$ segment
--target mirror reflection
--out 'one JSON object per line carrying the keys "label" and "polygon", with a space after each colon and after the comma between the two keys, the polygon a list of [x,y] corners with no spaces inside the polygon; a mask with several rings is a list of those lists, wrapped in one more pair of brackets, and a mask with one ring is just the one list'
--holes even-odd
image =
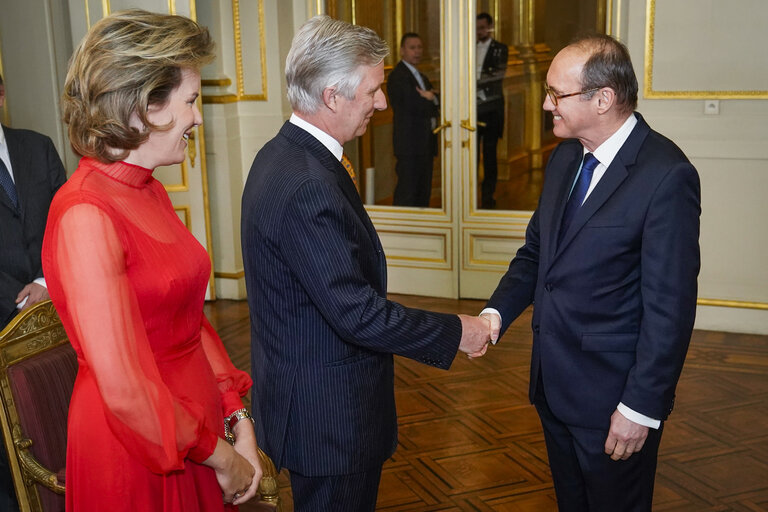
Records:
{"label": "mirror reflection", "polygon": [[423,53],[423,45],[420,34],[414,32],[407,32],[401,37],[400,52],[400,60],[388,76],[387,85],[387,93],[393,116],[393,150],[396,162],[395,169],[397,180],[393,196],[393,206],[429,207],[432,193],[434,158],[437,154],[437,137],[433,131],[437,128],[439,120],[439,95],[427,76],[419,70]]}
{"label": "mirror reflection", "polygon": [[[541,109],[546,72],[554,55],[579,33],[601,30],[605,25],[606,0],[519,0],[512,2],[493,0],[477,0],[476,40],[469,48],[475,51],[476,69],[467,70],[467,80],[476,80],[477,143],[476,168],[472,173],[475,209],[531,211],[535,210],[543,180],[543,171],[549,154],[558,141],[552,132],[552,117]],[[440,96],[441,61],[440,50],[440,3],[433,0],[336,0],[326,3],[329,15],[375,29],[390,45],[390,54],[385,63],[388,110],[375,114],[364,136],[344,147],[360,175],[362,197],[367,205],[441,208],[444,184],[440,106],[456,100]]]}
{"label": "mirror reflection", "polygon": [[390,44],[390,54],[385,61],[386,81],[384,87],[388,103],[387,110],[375,114],[365,135],[344,147],[357,169],[364,169],[361,190],[366,205],[441,208],[443,182],[441,148],[441,134],[433,132],[440,125],[440,8],[438,2],[428,0],[364,1],[337,0],[328,4],[328,15],[370,27],[379,33]]}
{"label": "mirror reflection", "polygon": [[579,33],[599,31],[605,26],[605,0],[536,0],[532,2],[505,2],[497,0],[478,0],[476,25],[477,143],[477,170],[475,174],[476,208],[483,209],[531,211],[535,209],[543,181],[543,170],[550,153],[559,142],[552,132],[552,116],[542,111],[543,91],[547,70],[554,55]]}

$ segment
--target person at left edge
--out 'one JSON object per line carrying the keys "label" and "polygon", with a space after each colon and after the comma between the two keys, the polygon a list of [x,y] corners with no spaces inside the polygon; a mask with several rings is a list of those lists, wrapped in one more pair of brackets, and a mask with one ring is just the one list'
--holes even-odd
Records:
{"label": "person at left edge", "polygon": [[[186,17],[131,10],[116,12],[94,24],[73,53],[61,105],[74,151],[83,156],[76,171],[53,199],[43,245],[43,265],[51,297],[77,355],[79,368],[69,408],[66,471],[66,508],[68,512],[210,512],[233,510],[256,494],[261,472],[253,428],[240,398],[251,386],[250,377],[233,366],[220,340],[202,311],[211,268],[209,255],[179,219],[162,184],[152,176],[154,168],[183,162],[190,134],[203,121],[196,103],[200,86],[200,67],[214,59],[213,43],[207,30]],[[226,440],[225,418],[239,419],[232,428],[236,437],[233,447]]]}
{"label": "person at left edge", "polygon": [[[30,130],[16,129],[0,124],[0,160],[5,169],[0,169],[0,173],[5,173],[12,182],[6,185],[15,189],[16,202],[12,201],[4,187],[0,187],[0,275],[0,330],[21,310],[49,298],[40,258],[44,231],[50,204],[55,193],[66,180],[66,174],[60,158],[50,138]],[[4,105],[5,93],[3,80],[0,75],[0,108]]]}
{"label": "person at left edge", "polygon": [[253,390],[252,398],[258,441],[278,466],[289,468],[295,511],[373,512],[383,463],[393,454],[397,443],[393,353],[436,367],[448,369],[458,349],[474,355],[483,355],[489,339],[489,324],[482,318],[434,313],[404,307],[386,299],[386,261],[378,235],[343,164],[342,144],[362,135],[375,111],[387,108],[382,86],[387,45],[371,29],[320,16],[310,19],[296,34],[286,60],[286,78],[293,116],[256,155],[245,186],[242,205],[242,247],[251,319]]}
{"label": "person at left edge", "polygon": [[[55,193],[66,180],[66,174],[60,158],[50,138],[37,132],[0,125],[0,174],[4,174],[5,185],[0,187],[0,331],[4,328],[20,311],[49,298],[41,263],[42,240],[50,204]],[[5,454],[0,441],[0,510],[16,511],[18,507]],[[5,93],[3,79],[0,75],[0,108],[4,107]]]}

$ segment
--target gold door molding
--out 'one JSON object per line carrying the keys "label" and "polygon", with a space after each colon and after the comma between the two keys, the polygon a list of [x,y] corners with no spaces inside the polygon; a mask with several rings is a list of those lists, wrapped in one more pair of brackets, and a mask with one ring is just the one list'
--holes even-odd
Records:
{"label": "gold door molding", "polygon": [[[245,76],[247,71],[246,65],[254,59],[244,59],[244,54],[243,36],[241,28],[241,7],[240,0],[232,0],[233,40],[235,67],[235,75],[236,90],[235,94],[203,95],[203,102],[207,104],[220,104],[244,101],[268,101],[268,94],[267,64],[266,62],[268,50],[266,45],[264,4],[263,0],[257,0],[257,4],[258,46],[260,82],[260,92],[247,92]],[[203,80],[203,86],[209,86],[226,87],[231,85],[231,80],[227,78],[209,79]],[[252,5],[254,0],[248,0],[247,5]],[[247,23],[252,24],[253,20],[249,18]],[[246,49],[250,46],[246,45]]]}
{"label": "gold door molding", "polygon": [[[747,89],[737,90],[683,90],[673,89],[661,90],[654,87],[654,74],[655,58],[657,54],[656,42],[658,34],[657,19],[657,0],[647,0],[646,17],[645,48],[644,97],[648,99],[763,99],[768,98],[768,89],[751,90]],[[732,10],[737,2],[750,2],[755,0],[732,0],[720,3],[710,0],[714,18],[716,14],[713,8],[717,5],[723,9],[728,9]],[[690,13],[708,7],[699,0],[683,0],[689,2],[685,13]],[[691,50],[697,53],[706,52],[710,50],[703,44]],[[681,44],[689,39],[683,34],[676,34],[675,39]],[[766,72],[758,67],[755,72]],[[764,51],[760,48],[752,50],[759,52]],[[741,48],[745,54],[749,48]],[[680,29],[680,23],[675,26]],[[730,34],[735,31],[727,30]],[[728,70],[723,70],[724,75]]]}

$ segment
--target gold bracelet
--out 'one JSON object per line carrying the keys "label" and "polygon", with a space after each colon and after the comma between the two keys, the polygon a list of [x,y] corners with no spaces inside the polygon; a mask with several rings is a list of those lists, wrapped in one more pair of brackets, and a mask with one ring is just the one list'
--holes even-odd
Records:
{"label": "gold bracelet", "polygon": [[236,439],[232,431],[232,428],[239,420],[246,419],[250,420],[252,424],[255,424],[254,420],[250,413],[244,408],[235,411],[224,419],[225,434],[224,436],[226,441],[233,445],[235,444]]}

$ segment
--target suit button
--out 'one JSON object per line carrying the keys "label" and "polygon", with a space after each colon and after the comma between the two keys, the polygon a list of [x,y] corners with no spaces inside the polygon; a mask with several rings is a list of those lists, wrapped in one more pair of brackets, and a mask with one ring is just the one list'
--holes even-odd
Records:
{"label": "suit button", "polygon": [[545,290],[549,292],[551,292],[553,288],[553,287],[552,283],[546,283],[545,286]]}
{"label": "suit button", "polygon": [[539,325],[535,325],[533,328],[533,332],[536,334],[538,334],[540,332],[540,328]]}

